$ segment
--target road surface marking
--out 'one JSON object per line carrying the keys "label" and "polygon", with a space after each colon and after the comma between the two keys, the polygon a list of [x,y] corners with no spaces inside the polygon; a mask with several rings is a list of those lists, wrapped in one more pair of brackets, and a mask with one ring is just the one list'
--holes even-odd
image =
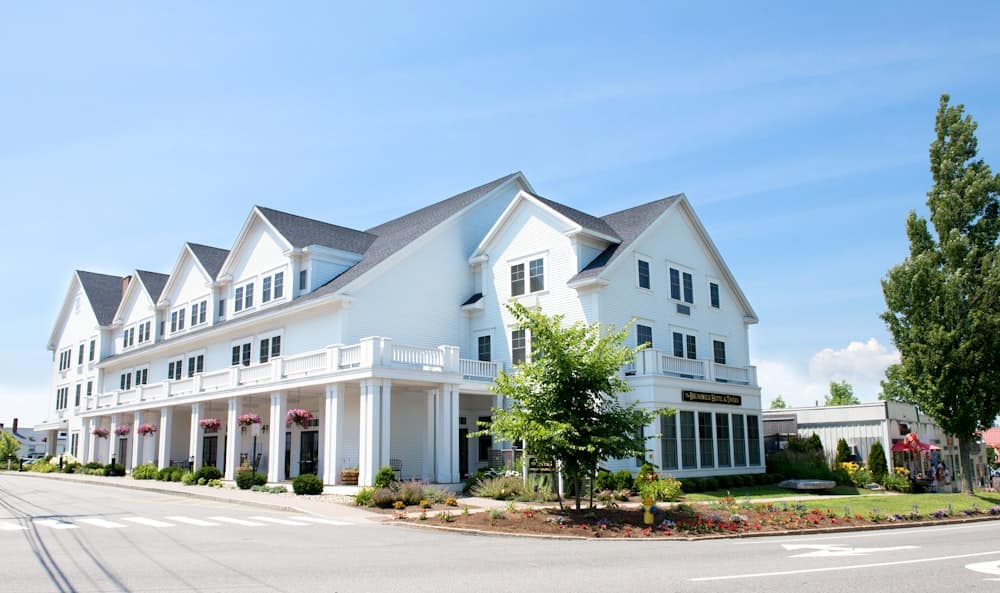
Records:
{"label": "road surface marking", "polygon": [[1000,554],[1000,550],[994,551],[947,556],[913,559],[875,563],[793,570],[718,576],[693,578],[689,580],[694,582],[744,579],[764,577],[814,573],[843,571],[890,566],[912,564],[977,557]]}
{"label": "road surface marking", "polygon": [[164,518],[176,522],[185,523],[191,525],[208,527],[209,526],[218,526],[218,523],[215,523],[199,519],[180,516],[168,516]]}
{"label": "road surface marking", "polygon": [[339,526],[343,526],[352,525],[352,523],[319,517],[307,516],[293,516],[292,518],[296,520],[307,521],[307,522],[323,524]]}
{"label": "road surface marking", "polygon": [[32,522],[37,525],[41,525],[55,529],[74,529],[79,528],[79,526],[71,523],[53,519],[37,519]]}
{"label": "road surface marking", "polygon": [[789,558],[822,557],[832,557],[859,556],[878,552],[917,549],[920,546],[909,545],[889,547],[873,548],[854,548],[847,546],[824,544],[782,544],[785,549],[790,551],[806,549],[811,550],[810,552],[790,555]]}
{"label": "road surface marking", "polygon": [[123,517],[122,520],[144,525],[155,527],[173,527],[173,524],[160,521],[143,517]]}
{"label": "road surface marking", "polygon": [[100,518],[79,518],[78,522],[92,525],[103,528],[122,528],[127,527],[127,525],[110,521]]}
{"label": "road surface marking", "polygon": [[6,531],[23,530],[27,529],[26,526],[20,524],[14,523],[0,523],[0,531]]}
{"label": "road surface marking", "polygon": [[[973,571],[983,573],[1000,577],[1000,561],[991,561],[987,562],[968,564],[964,567]],[[1000,581],[1000,578],[994,578],[992,579],[984,579],[990,581]]]}
{"label": "road surface marking", "polygon": [[298,521],[294,521],[281,518],[270,517],[266,516],[251,516],[248,518],[255,520],[271,523],[283,525],[294,526],[306,526],[309,524]]}
{"label": "road surface marking", "polygon": [[226,517],[218,516],[208,517],[208,518],[217,521],[239,525],[252,527],[259,526],[264,526],[264,523]]}
{"label": "road surface marking", "polygon": [[[899,529],[881,529],[866,533],[852,532],[838,535],[818,536],[802,536],[798,535],[792,536],[798,541],[820,541],[876,537],[899,537],[903,535]],[[936,533],[948,531],[982,529],[986,528],[995,529],[996,525],[989,521],[985,521],[966,525],[954,526],[938,526],[934,525],[910,528],[904,530],[909,534],[920,531],[932,530]],[[732,542],[732,545],[773,545],[776,539],[790,537],[786,535],[780,534]]]}

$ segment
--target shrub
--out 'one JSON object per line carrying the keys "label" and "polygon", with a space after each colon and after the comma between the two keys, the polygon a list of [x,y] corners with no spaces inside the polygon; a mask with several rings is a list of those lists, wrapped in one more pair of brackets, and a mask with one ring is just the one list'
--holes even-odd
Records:
{"label": "shrub", "polygon": [[438,488],[420,484],[423,491],[423,498],[430,500],[433,503],[445,503],[450,498],[454,501],[450,492]]}
{"label": "shrub", "polygon": [[595,479],[595,490],[599,491],[612,490],[616,488],[615,476],[610,471],[604,470],[600,470]]}
{"label": "shrub", "polygon": [[197,481],[196,475],[192,472],[188,471],[183,473],[180,478],[181,483],[187,486],[194,485]]}
{"label": "shrub", "polygon": [[134,467],[132,471],[132,478],[138,480],[149,480],[156,479],[158,475],[158,470],[156,466],[152,464],[145,464]]}
{"label": "shrub", "polygon": [[645,483],[640,494],[644,497],[649,497],[658,502],[672,502],[678,500],[683,493],[681,482],[673,478],[666,478]]}
{"label": "shrub", "polygon": [[104,466],[103,473],[104,476],[125,476],[125,466],[122,464],[108,464]]}
{"label": "shrub", "polygon": [[353,499],[356,506],[373,506],[373,497],[374,489],[371,487],[361,487]]}
{"label": "shrub", "polygon": [[390,508],[398,498],[396,494],[390,488],[385,487],[381,488],[374,488],[371,495],[371,500],[373,505],[379,508]]}
{"label": "shrub", "polygon": [[267,477],[250,469],[246,469],[237,472],[235,479],[236,484],[238,488],[245,490],[249,489],[254,486],[265,486]]}
{"label": "shrub", "polygon": [[889,473],[885,455],[885,451],[880,441],[875,441],[871,446],[867,462],[868,468],[872,475],[875,481],[881,482],[888,473]]}
{"label": "shrub", "polygon": [[717,478],[713,477],[708,477],[704,479],[704,491],[714,491],[719,489],[719,482]]}
{"label": "shrub", "polygon": [[322,494],[324,488],[322,480],[316,474],[302,474],[293,479],[293,490],[296,495],[311,495]]}
{"label": "shrub", "polygon": [[521,478],[516,476],[504,476],[502,477],[481,479],[472,489],[473,495],[500,500],[510,500],[524,494],[524,486]]}
{"label": "shrub", "polygon": [[911,492],[911,483],[908,478],[895,474],[887,474],[884,479],[883,485],[887,490],[891,490],[906,493]]}
{"label": "shrub", "polygon": [[835,463],[842,463],[852,461],[853,454],[845,438],[840,438],[837,443],[835,459]]}
{"label": "shrub", "polygon": [[187,473],[184,469],[177,467],[172,470],[170,481],[177,482],[181,481],[183,476]]}
{"label": "shrub", "polygon": [[169,467],[158,470],[156,477],[156,480],[163,481],[170,481],[172,475],[175,468]]}
{"label": "shrub", "polygon": [[633,482],[633,488],[636,490],[641,490],[644,485],[659,480],[659,476],[654,466],[649,463],[644,463],[638,471]]}
{"label": "shrub", "polygon": [[716,478],[718,482],[720,489],[728,489],[732,488],[735,484],[734,476],[724,475]]}
{"label": "shrub", "polygon": [[681,480],[682,484],[682,488],[684,492],[691,493],[697,493],[703,491],[703,483],[701,479],[692,477],[693,478],[685,478]]}
{"label": "shrub", "polygon": [[833,479],[833,474],[822,452],[812,451],[797,451],[790,448],[766,456],[767,471],[781,474],[789,478],[800,479],[816,479],[829,480]]}
{"label": "shrub", "polygon": [[30,466],[29,470],[33,472],[42,473],[50,473],[58,470],[59,467],[40,460],[35,462]]}
{"label": "shrub", "polygon": [[396,499],[402,501],[406,505],[413,505],[418,503],[421,499],[425,498],[423,485],[418,482],[409,481],[404,483],[399,487]]}
{"label": "shrub", "polygon": [[488,468],[478,468],[475,473],[471,474],[464,482],[463,491],[465,493],[470,493],[475,485],[482,479],[493,476],[493,471]]}
{"label": "shrub", "polygon": [[374,479],[374,486],[377,488],[388,488],[395,480],[395,474],[391,467],[387,466],[383,466],[377,473]]}
{"label": "shrub", "polygon": [[222,483],[221,479],[212,479],[207,482],[208,487],[222,488]]}
{"label": "shrub", "polygon": [[200,481],[202,480],[206,483],[213,480],[222,478],[222,472],[217,468],[213,466],[204,466],[195,471],[195,477],[199,484],[204,484]]}
{"label": "shrub", "polygon": [[[638,487],[630,471],[624,469],[614,473],[614,490],[632,489]],[[647,469],[655,475],[655,471],[650,464],[644,464],[640,470],[640,476]]]}

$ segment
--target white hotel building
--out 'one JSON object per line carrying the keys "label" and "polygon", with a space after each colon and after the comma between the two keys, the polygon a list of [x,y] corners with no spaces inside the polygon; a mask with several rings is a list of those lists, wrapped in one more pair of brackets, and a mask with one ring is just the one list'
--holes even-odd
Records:
{"label": "white hotel building", "polygon": [[[679,412],[648,427],[649,458],[665,472],[679,477],[763,472],[759,387],[749,359],[748,327],[758,319],[685,196],[678,195],[597,217],[537,196],[523,174],[514,173],[364,231],[360,231],[255,206],[230,250],[186,243],[168,275],[136,270],[123,277],[76,271],[48,343],[53,359],[49,416],[36,430],[67,431],[69,450],[85,461],[170,464],[216,465],[230,479],[241,462],[255,463],[275,483],[309,471],[336,485],[344,468],[359,466],[361,484],[370,484],[379,467],[394,463],[402,476],[450,484],[489,462],[494,443],[465,437],[504,400],[489,391],[495,373],[530,355],[530,337],[515,328],[504,303],[515,300],[573,320],[622,325],[635,318],[634,340],[653,344],[624,372],[634,389],[622,396],[651,408],[671,407]],[[298,408],[310,411],[315,419],[303,426],[286,422],[287,411]],[[262,423],[241,428],[237,417],[250,412],[259,415]],[[609,461],[609,467],[636,469],[637,459]],[[139,424],[153,424],[157,432],[139,436]]]}

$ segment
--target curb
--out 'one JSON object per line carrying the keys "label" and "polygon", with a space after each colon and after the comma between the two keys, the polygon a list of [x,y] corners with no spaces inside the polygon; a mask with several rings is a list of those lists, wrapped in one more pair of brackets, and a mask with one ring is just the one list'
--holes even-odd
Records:
{"label": "curb", "polygon": [[601,537],[543,534],[501,532],[459,527],[451,527],[429,524],[425,522],[413,523],[405,521],[390,521],[388,525],[418,529],[447,531],[469,536],[489,536],[559,540],[598,541],[612,542],[623,541],[666,542],[689,542],[711,540],[752,538],[860,532],[877,530],[900,529],[975,523],[1000,520],[1000,517],[982,516],[984,517],[968,517],[931,521],[924,521],[900,523],[882,523],[871,525],[792,530],[722,534],[709,534],[701,536],[669,537],[649,537],[637,536],[632,538],[618,537]]}
{"label": "curb", "polygon": [[65,473],[55,477],[50,477],[46,474],[27,472],[5,472],[1,475],[14,475],[22,477],[42,479],[58,479],[67,482],[86,484],[130,490],[150,492],[160,494],[171,495],[209,500],[237,505],[242,505],[303,514],[323,516],[316,512],[282,504],[257,501],[249,501],[235,500],[199,492],[189,492],[153,487],[138,487],[125,484],[104,482],[95,480],[84,480],[66,477]]}

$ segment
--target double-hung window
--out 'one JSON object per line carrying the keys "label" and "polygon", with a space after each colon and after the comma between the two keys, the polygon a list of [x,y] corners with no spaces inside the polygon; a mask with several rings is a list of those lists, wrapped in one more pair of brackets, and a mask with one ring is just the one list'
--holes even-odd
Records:
{"label": "double-hung window", "polygon": [[487,362],[492,360],[492,354],[491,335],[482,335],[477,337],[477,360]]}
{"label": "double-hung window", "polygon": [[200,324],[206,322],[207,304],[207,300],[203,300],[192,305],[190,311],[190,324],[192,327]]}
{"label": "double-hung window", "polygon": [[544,258],[536,258],[527,262],[527,271],[525,263],[520,263],[510,266],[511,282],[511,296],[519,296],[529,293],[541,292],[545,290],[545,269]]}
{"label": "double-hung window", "polygon": [[644,346],[648,348],[653,348],[653,336],[652,327],[646,325],[638,324],[636,326],[637,346]]}
{"label": "double-hung window", "polygon": [[243,309],[244,289],[243,287],[238,287],[235,289],[234,300],[234,312],[239,312]]}
{"label": "double-hung window", "polygon": [[637,262],[638,286],[643,289],[651,289],[650,264],[648,261],[639,259]]}
{"label": "double-hung window", "polygon": [[279,299],[283,297],[283,272],[278,272],[274,274],[273,281],[273,297],[275,300]]}
{"label": "double-hung window", "polygon": [[273,336],[262,338],[259,343],[259,363],[266,363],[270,359],[280,357],[281,353],[281,335],[273,335]]}
{"label": "double-hung window", "polygon": [[195,355],[189,355],[188,359],[187,376],[192,377],[203,372],[204,366],[204,354],[199,354]]}
{"label": "double-hung window", "polygon": [[544,260],[540,258],[529,261],[529,285],[531,293],[543,291],[545,287],[544,276]]}
{"label": "double-hung window", "polygon": [[511,346],[512,356],[511,358],[512,364],[519,364],[525,362],[527,357],[527,341],[526,330],[518,329],[511,332]]}
{"label": "double-hung window", "polygon": [[84,361],[85,346],[82,343],[80,346],[79,344],[78,360],[77,364],[82,365]]}
{"label": "double-hung window", "polygon": [[516,296],[523,295],[525,291],[524,270],[524,264],[522,263],[511,266],[510,270],[511,282],[511,295]]}
{"label": "double-hung window", "polygon": [[75,396],[74,405],[79,408],[80,405],[82,384],[76,384],[75,389]]}
{"label": "double-hung window", "polygon": [[129,391],[132,387],[132,372],[125,372],[120,375],[120,390],[125,391]]}
{"label": "double-hung window", "polygon": [[261,302],[266,303],[271,300],[272,282],[272,278],[269,276],[267,276],[262,279]]}
{"label": "double-hung window", "polygon": [[251,362],[251,351],[252,343],[250,341],[232,345],[232,366],[250,366]]}
{"label": "double-hung window", "polygon": [[685,357],[691,359],[697,359],[696,336],[692,335],[687,335],[680,332],[672,332],[673,348],[673,355],[676,357]]}
{"label": "double-hung window", "polygon": [[179,360],[168,362],[168,379],[175,380],[179,380],[182,378],[183,370],[183,359],[177,359]]}
{"label": "double-hung window", "polygon": [[670,298],[677,302],[677,312],[686,315],[690,315],[690,307],[694,304],[693,281],[692,273],[684,272],[676,268],[669,268],[670,290]]}
{"label": "double-hung window", "polygon": [[148,380],[148,368],[141,369],[134,370],[135,380],[135,386],[143,385],[147,384]]}
{"label": "double-hung window", "polygon": [[710,303],[711,307],[716,308],[720,308],[720,298],[719,285],[716,283],[709,283],[710,297]]}
{"label": "double-hung window", "polygon": [[715,363],[720,364],[726,364],[726,346],[724,341],[718,340],[713,340],[713,358]]}
{"label": "double-hung window", "polygon": [[95,361],[96,340],[91,339],[89,344],[89,348],[88,361],[91,362]]}

